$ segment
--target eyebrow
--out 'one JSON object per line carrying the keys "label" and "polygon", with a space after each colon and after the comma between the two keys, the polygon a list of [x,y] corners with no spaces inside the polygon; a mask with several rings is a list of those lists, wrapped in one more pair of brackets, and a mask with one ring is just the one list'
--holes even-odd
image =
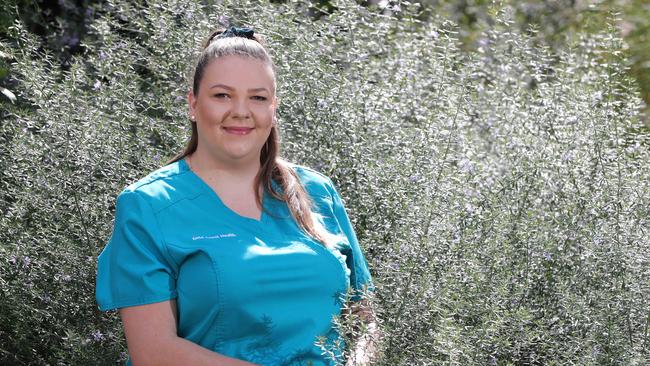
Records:
{"label": "eyebrow", "polygon": [[[217,88],[223,88],[229,90],[233,90],[235,89],[231,87],[223,84],[215,84],[211,86],[210,89]],[[264,87],[258,87],[260,88],[256,88],[248,89],[248,92],[257,92],[264,91],[268,92],[268,89]]]}

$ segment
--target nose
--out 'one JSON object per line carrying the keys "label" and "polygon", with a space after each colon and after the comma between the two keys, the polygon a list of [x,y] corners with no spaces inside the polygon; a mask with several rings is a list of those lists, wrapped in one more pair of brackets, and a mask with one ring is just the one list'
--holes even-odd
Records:
{"label": "nose", "polygon": [[232,111],[232,117],[234,118],[238,118],[245,119],[250,118],[250,110],[246,99],[235,99],[237,100],[233,100]]}

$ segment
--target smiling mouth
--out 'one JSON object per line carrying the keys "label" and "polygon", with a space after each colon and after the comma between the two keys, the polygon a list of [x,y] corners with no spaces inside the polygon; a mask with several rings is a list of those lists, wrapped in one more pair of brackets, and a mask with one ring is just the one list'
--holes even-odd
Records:
{"label": "smiling mouth", "polygon": [[253,128],[245,127],[223,127],[223,128],[227,133],[237,135],[245,135],[249,133],[253,130]]}

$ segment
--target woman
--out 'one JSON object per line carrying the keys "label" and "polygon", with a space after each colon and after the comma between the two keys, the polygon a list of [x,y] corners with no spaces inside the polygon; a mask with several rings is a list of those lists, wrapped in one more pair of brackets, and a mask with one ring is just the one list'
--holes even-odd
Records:
{"label": "woman", "polygon": [[[192,88],[188,94],[192,136],[185,150],[168,164],[128,187],[118,197],[113,235],[98,259],[97,300],[101,310],[119,309],[123,323],[131,362],[136,365],[332,365],[327,352],[340,360],[339,337],[331,318],[348,308],[368,321],[370,331],[360,339],[347,364],[367,364],[373,351],[372,342],[377,330],[368,304],[361,295],[362,290],[372,290],[370,274],[341,200],[331,181],[319,173],[303,167],[291,165],[278,158],[279,145],[275,111],[278,103],[273,65],[260,39],[249,29],[232,27],[209,36],[196,66]],[[344,306],[351,289],[349,308]]]}

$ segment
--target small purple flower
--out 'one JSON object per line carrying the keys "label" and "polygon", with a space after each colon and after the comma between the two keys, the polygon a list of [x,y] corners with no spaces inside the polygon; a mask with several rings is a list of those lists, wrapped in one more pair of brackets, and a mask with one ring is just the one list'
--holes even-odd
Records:
{"label": "small purple flower", "polygon": [[9,262],[15,265],[17,261],[17,257],[15,255],[11,255],[9,259]]}
{"label": "small purple flower", "polygon": [[78,36],[76,34],[69,38],[68,45],[73,46],[73,47],[78,45],[80,40]]}
{"label": "small purple flower", "polygon": [[30,265],[32,261],[30,257],[26,256],[25,255],[22,259],[23,267],[26,268]]}
{"label": "small purple flower", "polygon": [[463,158],[458,164],[459,169],[463,172],[466,173],[473,171],[473,164],[469,159],[465,158]]}
{"label": "small purple flower", "polygon": [[96,342],[98,342],[104,339],[104,335],[103,334],[100,330],[97,330],[92,333],[91,334],[92,339]]}
{"label": "small purple flower", "polygon": [[120,356],[119,354],[120,359],[118,360],[122,361],[126,361],[128,358],[128,356],[126,352],[120,352]]}
{"label": "small purple flower", "polygon": [[68,0],[58,0],[58,6],[64,10],[71,11],[75,11],[76,9],[76,5],[72,2]]}
{"label": "small purple flower", "polygon": [[99,60],[102,61],[106,59],[106,57],[107,57],[105,52],[104,51],[100,51],[99,54]]}
{"label": "small purple flower", "polygon": [[490,355],[489,360],[489,365],[494,366],[492,365],[497,365],[497,359],[493,356],[495,355]]}
{"label": "small purple flower", "polygon": [[550,253],[545,251],[544,250],[543,255],[544,259],[548,261],[551,261],[552,259],[552,257]]}
{"label": "small purple flower", "polygon": [[101,81],[98,80],[97,79],[93,85],[93,89],[96,90],[100,89],[102,84],[101,85]]}

